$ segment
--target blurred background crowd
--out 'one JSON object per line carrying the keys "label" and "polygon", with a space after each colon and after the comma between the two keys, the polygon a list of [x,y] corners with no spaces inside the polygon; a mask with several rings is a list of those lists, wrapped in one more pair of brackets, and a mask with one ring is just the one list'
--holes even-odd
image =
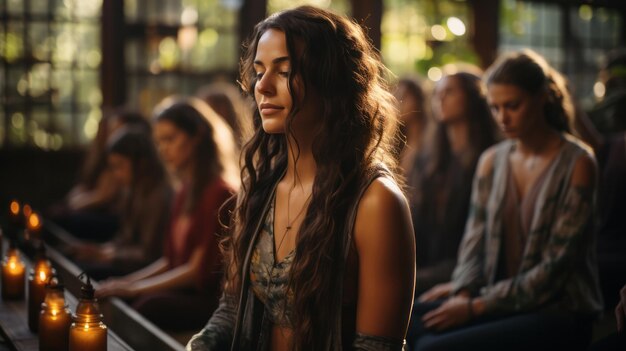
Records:
{"label": "blurred background crowd", "polygon": [[[306,3],[329,8],[353,17],[364,25],[390,71],[387,77],[396,96],[403,127],[399,156],[414,224],[417,247],[417,294],[450,280],[469,212],[472,181],[481,152],[503,139],[487,103],[482,75],[501,52],[532,48],[565,77],[571,99],[566,107],[575,123],[573,133],[594,149],[599,169],[597,252],[605,309],[610,310],[618,303],[618,292],[626,281],[626,50],[626,7],[621,1],[423,0],[323,0],[301,1],[271,0],[7,0],[0,2],[0,102],[0,205],[18,197],[43,211],[45,219],[72,235],[62,251],[104,284],[99,296],[120,296],[160,327],[172,331],[197,331],[216,307],[222,270],[217,238],[209,234],[220,231],[220,206],[239,189],[239,152],[250,132],[251,101],[242,95],[236,83],[241,44],[256,23],[275,11]],[[605,327],[600,326],[596,339],[611,332],[611,311]]]}

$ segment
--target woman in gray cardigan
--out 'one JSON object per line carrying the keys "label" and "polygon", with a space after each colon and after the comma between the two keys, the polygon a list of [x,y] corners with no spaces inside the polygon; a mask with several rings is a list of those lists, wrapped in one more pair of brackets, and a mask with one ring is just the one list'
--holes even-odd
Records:
{"label": "woman in gray cardigan", "polygon": [[459,253],[458,261],[450,283],[439,285],[422,295],[415,308],[410,330],[410,342],[416,350],[496,349],[501,350],[585,349],[590,341],[593,316],[602,309],[602,303],[598,287],[593,222],[596,188],[596,168],[594,156],[587,147],[569,134],[568,98],[562,77],[537,54],[527,51],[502,57],[486,74],[488,98],[494,117],[507,139],[484,152],[480,159],[473,187],[471,208]]}

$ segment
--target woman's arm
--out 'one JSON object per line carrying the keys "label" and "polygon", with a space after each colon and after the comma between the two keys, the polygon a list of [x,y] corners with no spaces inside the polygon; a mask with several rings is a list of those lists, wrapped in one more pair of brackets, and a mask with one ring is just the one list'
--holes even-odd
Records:
{"label": "woman's arm", "polygon": [[149,278],[150,277],[158,275],[165,272],[169,265],[168,258],[162,257],[157,260],[149,265],[139,270],[129,274],[121,278],[123,280],[129,282],[134,282]]}
{"label": "woman's arm", "polygon": [[356,330],[358,334],[393,340],[401,346],[405,336],[412,306],[415,283],[415,247],[413,231],[409,209],[406,200],[396,184],[387,179],[379,178],[372,183],[363,196],[359,205],[354,231],[354,237],[359,259],[359,275]]}
{"label": "woman's arm", "polygon": [[201,269],[201,265],[205,252],[204,248],[200,247],[194,250],[188,262],[182,265],[153,276],[133,282],[129,285],[128,289],[131,296],[139,295],[173,289],[193,286],[197,278],[200,274]]}
{"label": "woman's arm", "polygon": [[231,342],[233,338],[233,333],[236,317],[236,304],[235,297],[224,293],[220,299],[219,305],[207,324],[202,330],[191,338],[186,346],[186,350],[191,351],[214,351],[229,350]]}
{"label": "woman's arm", "polygon": [[115,197],[121,189],[119,182],[115,179],[110,171],[104,170],[98,178],[95,189],[88,190],[83,187],[75,187],[68,195],[68,205],[73,210],[82,210],[107,204],[114,200]]}
{"label": "woman's arm", "polygon": [[141,281],[150,277],[159,275],[167,271],[168,265],[168,261],[164,256],[148,266],[142,269],[123,277],[113,278],[108,279],[102,282],[101,283],[96,291],[96,296],[102,298],[112,296],[133,296],[137,293],[131,288],[134,283]]}
{"label": "woman's arm", "polygon": [[463,290],[466,291],[477,291],[484,283],[483,271],[486,223],[487,217],[487,205],[493,182],[493,166],[496,153],[496,147],[491,147],[482,154],[478,164],[476,173],[474,177],[470,202],[470,207],[464,235],[459,247],[459,251],[457,264],[453,272],[452,279],[451,293],[456,294]]}

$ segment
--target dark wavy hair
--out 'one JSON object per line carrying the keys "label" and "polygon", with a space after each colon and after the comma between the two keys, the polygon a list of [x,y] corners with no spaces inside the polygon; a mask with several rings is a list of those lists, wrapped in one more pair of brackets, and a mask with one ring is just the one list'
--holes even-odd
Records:
{"label": "dark wavy hair", "polygon": [[203,193],[206,186],[216,179],[220,177],[236,190],[238,186],[238,169],[236,165],[235,144],[232,131],[225,121],[204,102],[197,98],[189,97],[173,96],[165,99],[156,107],[153,117],[154,122],[168,121],[191,137],[198,137],[198,142],[193,153],[194,167],[189,199],[183,206],[185,212],[189,213],[195,208]]}
{"label": "dark wavy hair", "polygon": [[141,128],[129,126],[124,127],[113,134],[107,144],[107,154],[118,154],[127,158],[131,161],[133,172],[132,186],[133,190],[148,193],[155,186],[166,179],[165,171],[158,156],[150,134]]}
{"label": "dark wavy hair", "polygon": [[[481,81],[480,77],[468,72],[460,72],[446,76],[449,79],[455,79],[464,93],[466,98],[466,113],[469,127],[468,130],[468,157],[464,165],[466,167],[474,167],[481,153],[490,146],[499,140],[499,134],[497,126],[492,116]],[[432,157],[426,167],[425,174],[430,177],[435,177],[444,173],[447,169],[452,153],[450,141],[444,123],[437,122],[433,135],[432,148]]]}
{"label": "dark wavy hair", "polygon": [[548,125],[560,132],[572,132],[572,124],[574,113],[574,109],[565,78],[548,64],[543,57],[531,50],[524,50],[501,56],[488,70],[484,77],[486,85],[497,84],[508,84],[516,86],[533,95],[546,92],[547,96],[544,112]]}
{"label": "dark wavy hair", "polygon": [[[291,133],[291,123],[302,106],[298,102],[305,101],[307,92],[314,91],[321,111],[318,121],[320,126],[311,149],[317,166],[311,200],[297,237],[296,254],[290,271],[289,296],[293,296],[293,347],[297,350],[326,348],[323,342],[327,336],[333,309],[322,308],[342,301],[337,295],[340,278],[336,270],[344,261],[345,220],[350,206],[355,200],[359,184],[377,164],[384,163],[393,173],[397,172],[397,161],[391,150],[397,127],[395,101],[384,78],[387,72],[376,51],[360,26],[346,18],[328,11],[309,6],[303,6],[272,15],[257,25],[248,43],[241,63],[240,78],[243,90],[253,97],[256,78],[253,63],[259,39],[267,30],[274,29],[285,33],[291,68],[289,75],[289,90],[294,104],[286,123],[287,133]],[[287,137],[280,134],[268,134],[262,130],[260,112],[255,108],[253,117],[254,134],[244,147],[242,158],[242,173],[243,187],[234,216],[233,235],[222,242],[228,266],[225,290],[235,295],[240,288],[242,264],[254,230],[254,224],[261,220],[262,206],[286,168],[288,155]],[[293,88],[296,79],[304,83],[297,99]]]}
{"label": "dark wavy hair", "polygon": [[145,117],[138,112],[122,108],[118,108],[111,113],[106,115],[100,120],[97,133],[89,148],[81,171],[80,182],[86,188],[90,190],[95,188],[99,178],[106,167],[106,145],[112,133],[110,129],[110,123],[115,120],[124,125],[134,126],[144,130],[150,135],[150,125]]}
{"label": "dark wavy hair", "polygon": [[423,89],[418,81],[415,78],[406,77],[399,79],[396,85],[396,91],[401,87],[405,87],[406,91],[412,96],[414,97],[421,109],[417,111],[411,111],[416,119],[422,121],[427,118],[424,108],[426,105],[426,95]]}

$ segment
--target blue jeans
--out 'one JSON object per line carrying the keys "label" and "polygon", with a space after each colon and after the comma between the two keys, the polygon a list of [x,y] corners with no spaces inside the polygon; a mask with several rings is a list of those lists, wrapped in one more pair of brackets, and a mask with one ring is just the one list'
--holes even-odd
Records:
{"label": "blue jeans", "polygon": [[592,325],[592,318],[567,312],[539,311],[508,316],[494,317],[482,317],[462,326],[441,332],[427,330],[423,325],[421,319],[424,314],[440,306],[443,301],[428,303],[418,303],[414,306],[407,338],[407,342],[413,351],[428,351],[443,350],[447,351],[462,350],[504,350],[508,351],[517,350],[533,351],[548,350],[586,350],[591,339]]}

